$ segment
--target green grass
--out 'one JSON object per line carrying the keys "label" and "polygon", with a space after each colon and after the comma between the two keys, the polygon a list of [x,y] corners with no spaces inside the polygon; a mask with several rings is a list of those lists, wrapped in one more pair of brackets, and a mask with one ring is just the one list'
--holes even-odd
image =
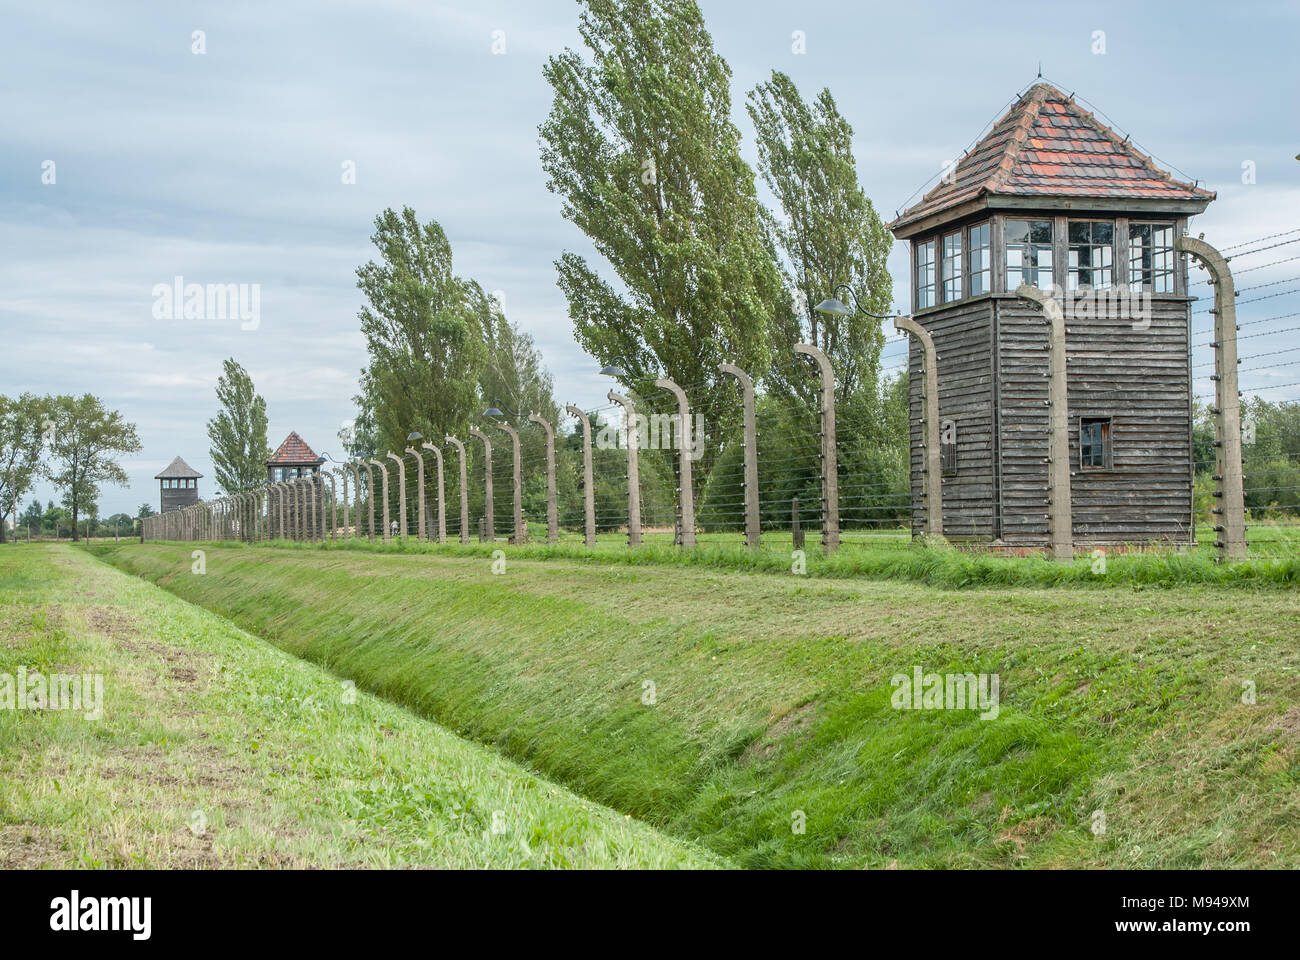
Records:
{"label": "green grass", "polygon": [[110,567],[67,545],[0,548],[0,673],[89,671],[104,674],[104,715],[97,721],[75,712],[0,709],[0,867],[207,867],[704,867],[720,865],[718,858],[560,787],[387,701],[346,687],[341,679],[250,636],[227,621]]}
{"label": "green grass", "polygon": [[[1214,550],[1205,543],[1191,551],[1108,552],[1102,565],[1090,555],[1082,555],[1067,565],[1038,556],[1012,557],[949,546],[932,547],[913,545],[906,539],[884,537],[846,541],[839,551],[823,554],[813,533],[807,538],[805,553],[806,576],[813,578],[895,580],[948,588],[999,586],[1042,587],[1184,586],[1202,584],[1249,588],[1292,589],[1300,584],[1300,539],[1280,555],[1265,555],[1230,564],[1216,563]],[[790,535],[764,535],[762,548],[749,551],[732,535],[704,535],[696,548],[687,551],[673,546],[671,535],[652,535],[639,548],[627,548],[625,535],[603,535],[594,548],[587,548],[580,537],[565,536],[558,544],[547,545],[544,539],[516,547],[506,543],[436,544],[410,538],[371,542],[365,539],[343,539],[309,543],[281,541],[257,545],[308,551],[351,551],[459,557],[487,557],[499,549],[509,558],[562,560],[602,565],[699,567],[790,575],[793,563]],[[1261,528],[1260,535],[1273,538],[1290,536],[1266,531]],[[1270,546],[1293,541],[1270,538]]]}
{"label": "green grass", "polygon": [[[1072,567],[926,551],[893,551],[897,563],[923,565],[889,579],[828,579],[848,572],[836,564],[885,563],[884,558],[809,557],[809,576],[792,575],[766,554],[726,553],[722,562],[752,562],[756,573],[698,563],[658,549],[565,556],[565,546],[508,548],[504,574],[493,574],[489,546],[349,549],[149,544],[93,547],[107,560],[234,620],[247,630],[503,752],[580,793],[749,867],[1248,867],[1300,865],[1300,602],[1283,580],[1260,579],[1251,590],[1178,579],[1196,557],[1131,558],[1144,575],[1115,573],[1120,557],[1098,578],[1081,562]],[[1000,714],[988,721],[968,711],[893,710],[890,677],[919,665],[928,672],[997,673],[1001,682]],[[206,574],[191,573],[191,550],[206,551]],[[1092,832],[1096,810],[1106,817],[1105,833]],[[1256,702],[1243,703],[1244,682],[1254,684]]]}

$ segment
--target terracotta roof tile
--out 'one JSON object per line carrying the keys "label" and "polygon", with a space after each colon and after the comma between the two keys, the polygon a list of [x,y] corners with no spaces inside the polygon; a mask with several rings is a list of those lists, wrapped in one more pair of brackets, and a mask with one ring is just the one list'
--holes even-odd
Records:
{"label": "terracotta roof tile", "polygon": [[272,456],[266,461],[266,465],[305,465],[323,463],[324,457],[318,457],[296,432],[291,432],[280,445]]}
{"label": "terracotta roof tile", "polygon": [[893,229],[978,196],[1003,195],[1190,200],[1213,200],[1216,194],[1174,179],[1107,126],[1051,84],[1039,83],[1030,88],[957,165],[951,182],[941,182],[889,226]]}

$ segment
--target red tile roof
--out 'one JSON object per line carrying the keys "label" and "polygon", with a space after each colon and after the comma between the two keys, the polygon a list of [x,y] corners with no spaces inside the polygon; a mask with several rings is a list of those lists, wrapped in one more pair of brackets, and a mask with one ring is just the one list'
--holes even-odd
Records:
{"label": "red tile roof", "polygon": [[323,457],[318,457],[296,432],[291,432],[280,445],[270,459],[266,461],[266,465],[311,465],[325,462]]}
{"label": "red tile roof", "polygon": [[1041,197],[1047,200],[1064,197],[1115,198],[1209,202],[1216,194],[1172,178],[1145,155],[1054,86],[1040,82],[1029,89],[958,164],[951,182],[942,182],[890,224],[891,231],[969,200],[994,196]]}

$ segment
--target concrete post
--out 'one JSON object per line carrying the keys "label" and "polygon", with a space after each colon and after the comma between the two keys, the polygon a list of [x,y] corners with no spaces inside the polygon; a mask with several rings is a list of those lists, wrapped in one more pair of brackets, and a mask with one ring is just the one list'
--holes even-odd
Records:
{"label": "concrete post", "polygon": [[445,491],[444,484],[444,468],[442,452],[438,447],[426,441],[422,444],[423,448],[429,450],[435,457],[437,500],[436,535],[436,543],[446,543]]}
{"label": "concrete post", "polygon": [[341,499],[342,503],[343,520],[342,529],[342,539],[348,538],[349,520],[349,505],[348,468],[345,464],[333,469],[341,483],[342,493]]}
{"label": "concrete post", "polygon": [[672,380],[661,378],[655,381],[656,387],[667,390],[673,394],[677,401],[680,425],[679,440],[679,491],[681,542],[683,548],[696,546],[692,457],[694,447],[689,402],[683,389]]}
{"label": "concrete post", "polygon": [[355,462],[350,462],[348,466],[352,469],[354,484],[353,491],[354,503],[353,526],[353,538],[361,538],[362,526],[361,522],[362,510],[360,466]]}
{"label": "concrete post", "polygon": [[283,482],[276,482],[273,486],[276,492],[275,505],[276,512],[278,513],[278,524],[273,524],[275,539],[282,539],[286,537],[285,530],[286,515],[284,486]]}
{"label": "concrete post", "polygon": [[322,475],[329,481],[329,495],[330,507],[329,514],[330,520],[329,539],[334,540],[337,535],[337,490],[334,470],[330,469],[324,471]]}
{"label": "concrete post", "polygon": [[720,372],[736,378],[742,390],[744,447],[744,474],[745,532],[747,547],[756,549],[760,543],[760,523],[759,492],[757,468],[757,445],[755,392],[752,378],[739,367],[731,363],[722,363],[719,368]]}
{"label": "concrete post", "polygon": [[[398,480],[399,490],[399,535],[404,541],[408,535],[407,504],[405,478],[405,469],[404,458],[390,451],[386,456],[397,463],[399,474]],[[386,517],[386,528],[388,524],[388,518]]]}
{"label": "concrete post", "polygon": [[426,517],[425,473],[423,457],[416,448],[408,446],[404,452],[413,456],[417,463],[417,539],[422,542],[427,540]]}
{"label": "concrete post", "polygon": [[546,440],[547,499],[547,542],[554,545],[558,540],[558,508],[557,504],[554,437],[554,430],[551,424],[537,413],[531,413],[528,420],[538,424],[544,429]]}
{"label": "concrete post", "polygon": [[469,519],[467,481],[467,468],[466,453],[463,443],[456,438],[448,435],[443,438],[457,449],[459,456],[459,480],[460,520],[459,541],[463,544],[469,544]]}
{"label": "concrete post", "polygon": [[908,333],[921,344],[924,359],[922,404],[924,416],[923,433],[925,471],[926,537],[940,541],[944,536],[942,505],[942,474],[937,366],[938,360],[932,336],[910,316],[898,315],[894,322],[896,331]]}
{"label": "concrete post", "polygon": [[496,425],[511,437],[513,466],[512,471],[513,514],[514,532],[510,542],[517,545],[521,545],[527,541],[527,533],[522,514],[522,484],[520,459],[521,455],[520,440],[517,430],[505,421],[500,421]]}
{"label": "concrete post", "polygon": [[1176,239],[1175,248],[1178,252],[1190,254],[1203,264],[1210,273],[1215,293],[1213,348],[1215,360],[1215,403],[1213,411],[1216,427],[1216,499],[1218,503],[1214,509],[1216,538],[1215,543],[1221,561],[1244,559],[1247,555],[1244,498],[1244,486],[1238,370],[1237,325],[1235,317],[1235,285],[1227,260],[1212,246],[1202,240],[1184,236]]}
{"label": "concrete post", "polygon": [[821,439],[822,455],[822,498],[823,502],[822,547],[825,552],[830,552],[838,548],[840,540],[838,497],[837,452],[835,419],[834,372],[829,359],[817,346],[801,343],[794,346],[794,352],[810,356],[819,367],[822,390],[821,409],[822,421]]}
{"label": "concrete post", "polygon": [[1069,431],[1065,321],[1060,305],[1050,292],[1022,284],[1015,292],[1018,297],[1040,304],[1049,324],[1049,402],[1050,417],[1049,462],[1049,549],[1052,560],[1069,563],[1073,560],[1072,499],[1070,474]]}
{"label": "concrete post", "polygon": [[374,475],[373,464],[376,462],[372,460],[362,463],[367,473],[368,530],[368,540],[373,543],[375,537],[375,508]]}
{"label": "concrete post", "polygon": [[318,531],[323,524],[322,509],[320,493],[320,479],[315,473],[309,473],[305,479],[304,494],[309,500],[307,514],[309,523],[307,541],[316,541]]}
{"label": "concrete post", "polygon": [[296,527],[297,539],[304,542],[307,538],[307,490],[304,478],[298,477],[295,484],[295,503],[297,507]]}
{"label": "concrete post", "polygon": [[590,422],[584,411],[569,403],[565,410],[576,417],[581,425],[582,433],[584,512],[584,533],[586,547],[594,547],[596,543],[596,531],[594,515],[594,496],[591,433]]}
{"label": "concrete post", "polygon": [[638,449],[639,441],[634,403],[624,396],[609,390],[607,398],[623,407],[626,425],[625,436],[627,447],[628,521],[628,545],[632,548],[641,544],[641,524],[639,486]]}
{"label": "concrete post", "polygon": [[492,543],[495,539],[493,494],[492,475],[492,446],[489,438],[482,431],[472,428],[468,432],[483,442],[485,453],[484,469],[485,473],[485,533],[480,538]]}
{"label": "concrete post", "polygon": [[[383,504],[382,518],[383,522],[382,533],[382,542],[389,542],[391,538],[391,523],[389,502],[388,477],[385,464],[377,459],[372,459],[368,462],[378,468],[381,478],[381,492]],[[371,490],[372,509],[372,517],[374,512],[373,505],[374,496]]]}

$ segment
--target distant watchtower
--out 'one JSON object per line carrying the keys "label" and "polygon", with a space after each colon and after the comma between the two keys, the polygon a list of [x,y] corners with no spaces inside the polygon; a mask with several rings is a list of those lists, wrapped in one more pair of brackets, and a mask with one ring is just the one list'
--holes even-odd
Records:
{"label": "distant watchtower", "polygon": [[[325,458],[317,456],[296,432],[291,432],[266,462],[268,484],[296,480],[303,477],[318,476]],[[287,496],[277,493],[277,497],[283,496],[285,529],[280,529],[280,512],[278,508],[272,514],[272,535],[278,537],[292,537],[301,526],[309,528],[308,536],[321,537],[325,529],[325,512],[323,508],[322,488],[319,482],[313,486],[310,496],[315,499],[315,504],[299,516],[300,505],[308,503],[308,491],[300,486]],[[312,527],[313,514],[315,519]]]}
{"label": "distant watchtower", "polygon": [[155,477],[160,483],[160,514],[192,505],[198,502],[197,480],[203,476],[177,456],[172,463]]}
{"label": "distant watchtower", "polygon": [[325,461],[325,457],[318,457],[296,432],[291,432],[280,445],[272,456],[265,462],[267,467],[267,483],[273,483],[319,473],[320,467]]}
{"label": "distant watchtower", "polygon": [[[1033,85],[939,184],[889,226],[897,238],[911,241],[912,316],[932,334],[937,352],[944,532],[951,539],[1040,547],[1049,539],[1049,330],[1042,307],[1015,295],[1021,284],[1053,292],[1065,315],[1072,539],[1075,544],[1190,543],[1194,537],[1190,307],[1186,258],[1173,249],[1192,215],[1201,213],[1216,194],[1174,179],[1063,92],[1045,82]],[[924,531],[921,351],[913,340],[909,360],[912,425],[912,512],[914,532]]]}

